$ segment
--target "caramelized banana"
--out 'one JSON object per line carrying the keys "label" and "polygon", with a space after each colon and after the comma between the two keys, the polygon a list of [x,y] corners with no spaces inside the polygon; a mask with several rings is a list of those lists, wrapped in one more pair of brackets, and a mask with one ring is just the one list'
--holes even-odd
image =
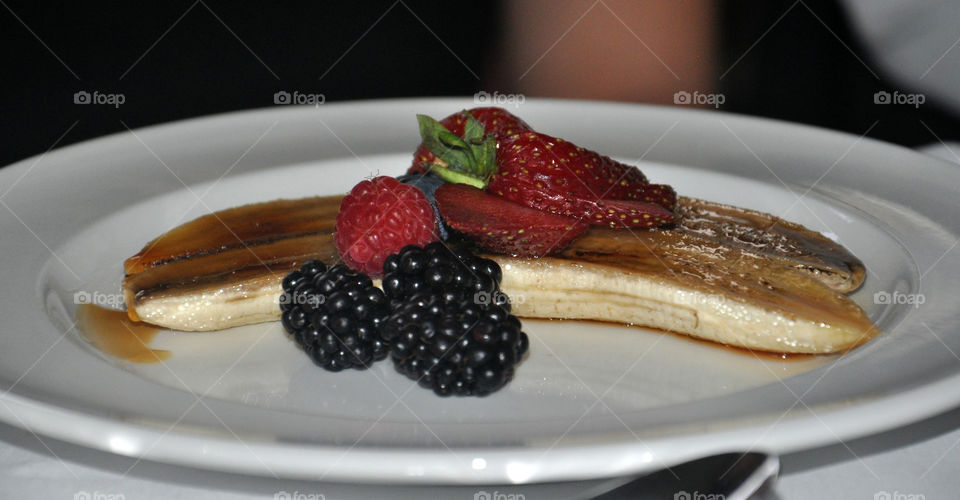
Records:
{"label": "caramelized banana", "polygon": [[[848,349],[869,339],[878,332],[862,310],[845,295],[862,285],[865,267],[841,245],[805,227],[763,213],[690,198],[679,199],[678,222],[671,228],[648,230],[615,230],[595,227],[572,242],[563,252],[548,258],[526,259],[488,254],[503,267],[502,290],[514,299],[513,312],[522,317],[598,320],[659,328],[750,349],[797,353],[827,353]],[[317,197],[249,205],[206,215],[163,234],[125,262],[124,293],[129,317],[173,329],[206,331],[278,319],[281,276],[313,257],[330,263],[338,259],[331,237],[341,197]]]}

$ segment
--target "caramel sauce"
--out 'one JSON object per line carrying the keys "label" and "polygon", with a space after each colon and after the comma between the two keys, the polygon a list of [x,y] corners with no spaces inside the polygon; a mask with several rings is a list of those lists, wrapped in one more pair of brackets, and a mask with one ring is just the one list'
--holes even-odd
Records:
{"label": "caramel sauce", "polygon": [[126,274],[131,275],[167,263],[200,255],[219,253],[227,249],[245,248],[280,239],[332,231],[342,196],[316,197],[291,200],[278,200],[235,207],[202,216],[167,232],[150,241],[140,252],[126,260],[124,268]]}
{"label": "caramel sauce", "polygon": [[77,311],[78,330],[82,333],[83,337],[95,347],[105,353],[125,361],[136,363],[155,363],[164,361],[170,357],[170,351],[153,349],[148,346],[161,329],[148,324],[131,321],[125,311],[113,310],[90,304],[81,304]]}
{"label": "caramel sauce", "polygon": [[[148,290],[180,283],[196,283],[199,277],[206,281],[214,277],[230,275],[240,270],[251,268],[263,268],[267,270],[286,271],[296,267],[297,263],[314,257],[318,249],[328,248],[333,249],[332,234],[313,234],[226,250],[213,254],[201,254],[190,258],[180,259],[128,276],[124,281],[124,285],[139,290]],[[322,260],[328,260],[335,255],[323,255]]]}
{"label": "caramel sauce", "polygon": [[854,291],[861,285],[865,277],[865,269],[861,262],[844,247],[819,233],[792,222],[765,213],[687,197],[680,197],[677,208],[677,226],[667,232],[691,236],[710,242],[716,242],[748,252],[758,253],[808,274],[815,274],[818,280],[838,291],[846,293]]}

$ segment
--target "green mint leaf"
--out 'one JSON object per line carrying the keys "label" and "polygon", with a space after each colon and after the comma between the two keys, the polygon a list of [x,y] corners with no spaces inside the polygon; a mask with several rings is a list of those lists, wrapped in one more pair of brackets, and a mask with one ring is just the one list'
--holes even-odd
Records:
{"label": "green mint leaf", "polygon": [[459,171],[469,173],[475,168],[475,163],[470,146],[461,138],[444,127],[440,122],[426,115],[417,115],[420,133],[424,146],[440,159],[447,163],[449,168]]}
{"label": "green mint leaf", "polygon": [[485,189],[487,184],[486,179],[482,180],[469,175],[433,164],[428,165],[431,173],[448,182],[465,184],[470,185],[479,189]]}
{"label": "green mint leaf", "polygon": [[464,128],[464,135],[463,137],[466,142],[473,144],[482,141],[485,135],[485,127],[469,113],[465,111],[462,112],[468,117]]}
{"label": "green mint leaf", "polygon": [[497,142],[493,135],[487,135],[479,146],[472,146],[473,151],[473,155],[478,166],[478,173],[482,179],[487,180],[496,172],[497,166],[496,162]]}
{"label": "green mint leaf", "polygon": [[497,142],[493,135],[485,134],[483,125],[467,112],[467,120],[463,139],[427,115],[417,115],[420,133],[424,146],[446,165],[436,164],[425,164],[421,165],[439,177],[449,182],[467,184],[481,189],[485,188],[488,181],[496,170],[496,154]]}

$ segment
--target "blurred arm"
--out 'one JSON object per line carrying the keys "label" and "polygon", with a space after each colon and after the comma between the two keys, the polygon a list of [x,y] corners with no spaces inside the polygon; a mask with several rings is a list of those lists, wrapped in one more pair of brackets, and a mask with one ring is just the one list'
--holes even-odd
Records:
{"label": "blurred arm", "polygon": [[511,0],[504,3],[504,31],[496,87],[541,96],[572,97],[663,103],[673,103],[673,93],[679,90],[712,92],[716,85],[717,34],[716,5],[711,0],[669,1],[637,1],[619,0],[554,2],[546,0]]}

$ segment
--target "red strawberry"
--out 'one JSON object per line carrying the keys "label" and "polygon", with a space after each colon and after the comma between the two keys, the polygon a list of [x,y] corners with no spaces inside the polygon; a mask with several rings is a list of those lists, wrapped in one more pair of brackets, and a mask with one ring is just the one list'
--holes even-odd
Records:
{"label": "red strawberry", "polygon": [[[491,134],[496,138],[505,137],[512,134],[532,129],[524,121],[504,109],[497,107],[480,107],[451,114],[439,122],[450,131],[463,139],[465,133],[465,129],[468,119],[467,112],[483,126],[485,134]],[[425,171],[421,164],[431,164],[440,162],[437,158],[422,142],[414,154],[413,164],[407,173],[421,173]]]}
{"label": "red strawberry", "polygon": [[639,170],[557,138],[535,132],[525,132],[502,139],[497,152],[497,172],[490,178],[487,189],[491,192],[527,206],[557,214],[580,218],[588,223],[616,227],[654,227],[672,222],[674,217],[670,210],[675,204],[676,195],[671,188],[657,185],[651,188]]}
{"label": "red strawberry", "polygon": [[342,201],[336,221],[334,240],[343,262],[351,268],[374,277],[382,275],[384,259],[391,254],[395,253],[408,244],[423,246],[438,239],[433,209],[423,192],[413,186],[401,183],[391,177],[382,176],[369,180],[365,180],[356,185]]}
{"label": "red strawberry", "polygon": [[609,196],[610,198],[640,201],[648,203],[653,203],[672,211],[676,208],[677,196],[676,191],[671,186],[664,184],[646,184],[645,186],[633,188],[630,192],[625,194],[617,189],[612,190]]}
{"label": "red strawberry", "polygon": [[589,226],[573,218],[551,214],[523,206],[468,185],[447,183],[436,190],[436,201],[442,217],[451,228],[467,235],[483,248],[494,252],[525,257],[539,257],[559,251]]}
{"label": "red strawberry", "polygon": [[505,193],[504,197],[526,206],[545,212],[576,218],[593,225],[608,225],[613,228],[634,227],[658,227],[674,221],[674,214],[660,205],[630,200],[604,199],[585,198],[567,193],[547,190],[524,182],[514,181]]}

